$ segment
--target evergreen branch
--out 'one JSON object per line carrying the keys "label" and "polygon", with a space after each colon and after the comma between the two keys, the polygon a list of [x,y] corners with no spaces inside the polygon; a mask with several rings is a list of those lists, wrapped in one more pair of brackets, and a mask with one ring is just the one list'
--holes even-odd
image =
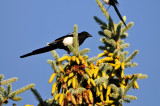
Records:
{"label": "evergreen branch", "polygon": [[124,77],[128,77],[132,78],[132,75],[130,74],[125,74]]}
{"label": "evergreen branch", "polygon": [[4,93],[5,97],[9,96],[8,95],[7,91],[6,89]]}
{"label": "evergreen branch", "polygon": [[103,38],[100,39],[101,42],[105,44],[108,44],[115,48],[116,48],[117,44],[115,40],[103,37]]}
{"label": "evergreen branch", "polygon": [[127,56],[129,52],[128,51],[125,51],[121,52],[122,55]]}
{"label": "evergreen branch", "polygon": [[98,31],[98,34],[102,36],[106,36],[103,31]]}
{"label": "evergreen branch", "polygon": [[68,54],[64,54],[62,57],[68,56]]}
{"label": "evergreen branch", "polygon": [[4,100],[4,96],[0,91],[0,103]]}
{"label": "evergreen branch", "polygon": [[83,75],[84,79],[88,80],[89,78],[90,77],[86,74]]}
{"label": "evergreen branch", "polygon": [[94,81],[96,85],[96,86],[101,85],[104,83],[106,83],[107,86],[108,82],[108,77],[104,76],[105,77],[101,77],[99,78],[94,80]]}
{"label": "evergreen branch", "polygon": [[113,58],[114,58],[118,55],[119,49],[115,49],[113,53]]}
{"label": "evergreen branch", "polygon": [[0,76],[0,84],[2,80],[3,80],[4,76],[2,73]]}
{"label": "evergreen branch", "polygon": [[103,37],[99,39],[101,40],[100,41],[105,44],[105,39],[107,38]]}
{"label": "evergreen branch", "polygon": [[110,17],[103,5],[100,1],[101,0],[96,0],[96,1],[104,15],[106,16],[107,20],[111,19],[110,18]]}
{"label": "evergreen branch", "polygon": [[112,45],[112,47],[116,48],[117,46],[117,44],[115,40],[111,39],[105,39],[105,40],[108,44]]}
{"label": "evergreen branch", "polygon": [[124,34],[120,35],[120,39],[124,39],[128,37],[128,33],[122,33]]}
{"label": "evergreen branch", "polygon": [[22,100],[22,98],[17,96],[14,97],[10,99],[14,101],[18,101]]}
{"label": "evergreen branch", "polygon": [[10,93],[14,93],[19,94],[24,92],[34,87],[36,85],[34,84],[30,84],[22,88],[12,92]]}
{"label": "evergreen branch", "polygon": [[7,90],[7,95],[9,95],[11,93],[12,89],[12,88],[11,84],[9,84],[8,83],[7,88],[6,92]]}
{"label": "evergreen branch", "polygon": [[39,102],[40,105],[43,106],[44,106],[44,104],[43,100],[41,96],[35,88],[31,88],[32,93],[34,94],[36,98]]}
{"label": "evergreen branch", "polygon": [[58,54],[57,54],[55,50],[53,50],[51,51],[52,55],[56,61],[60,58]]}
{"label": "evergreen branch", "polygon": [[0,87],[0,92],[5,93],[5,88],[1,86]]}
{"label": "evergreen branch", "polygon": [[134,63],[128,62],[124,64],[126,65],[125,66],[126,68],[131,67],[135,67],[139,64],[138,63]]}
{"label": "evergreen branch", "polygon": [[120,99],[118,102],[120,103],[125,102],[126,103],[130,103],[130,100],[126,99],[122,98],[124,99]]}
{"label": "evergreen branch", "polygon": [[62,66],[63,70],[68,64],[68,63],[64,63]]}
{"label": "evergreen branch", "polygon": [[125,63],[129,62],[137,55],[139,51],[137,50],[136,50],[128,57],[127,58],[125,61]]}
{"label": "evergreen branch", "polygon": [[102,71],[103,71],[104,65],[106,64],[102,63],[101,64],[99,67],[99,70]]}
{"label": "evergreen branch", "polygon": [[120,87],[119,90],[119,97],[121,97],[122,98],[124,94],[124,91],[122,87]]}
{"label": "evergreen branch", "polygon": [[119,48],[122,50],[125,48],[127,48],[131,45],[128,43],[124,43],[126,44],[121,44]]}
{"label": "evergreen branch", "polygon": [[101,50],[106,50],[106,47],[104,46],[99,46],[98,48]]}
{"label": "evergreen branch", "polygon": [[119,88],[114,84],[112,84],[110,85],[113,91],[112,96],[114,99],[118,98],[119,94]]}
{"label": "evergreen branch", "polygon": [[100,67],[99,65],[99,69],[100,71],[104,71],[104,72],[108,70],[112,70],[114,68],[112,66],[107,63],[101,63]]}
{"label": "evergreen branch", "polygon": [[91,51],[90,50],[89,48],[86,48],[84,49],[79,52],[81,56],[82,55],[83,55]]}
{"label": "evergreen branch", "polygon": [[18,78],[16,77],[11,78],[6,80],[1,81],[0,85],[4,85],[10,83],[12,83],[18,80]]}
{"label": "evergreen branch", "polygon": [[54,101],[54,98],[49,98],[51,99],[47,99],[45,102],[50,106],[51,105],[55,106],[57,105],[53,105]]}
{"label": "evergreen branch", "polygon": [[69,45],[67,46],[69,50],[75,54],[77,53],[76,49],[71,45]]}
{"label": "evergreen branch", "polygon": [[122,30],[122,34],[126,32],[127,32],[127,30],[131,28],[134,24],[135,23],[131,22],[127,24],[127,27],[124,27]]}
{"label": "evergreen branch", "polygon": [[78,41],[79,43],[78,38],[78,31],[76,23],[74,26],[73,41],[73,44],[76,51],[79,52],[79,44]]}
{"label": "evergreen branch", "polygon": [[18,94],[15,93],[11,93],[8,95],[9,99],[15,98],[14,97]]}
{"label": "evergreen branch", "polygon": [[105,16],[109,22],[109,26],[112,31],[114,31],[114,25],[113,21],[107,12],[103,5],[100,1],[101,0],[96,0],[96,1],[100,8],[102,12]]}
{"label": "evergreen branch", "polygon": [[107,70],[105,71],[109,70],[113,70],[113,67],[107,63],[105,63],[104,66],[104,70]]}
{"label": "evergreen branch", "polygon": [[107,51],[112,53],[113,51],[114,53],[115,47],[112,47],[109,45],[110,46],[106,45],[105,44],[106,48]]}
{"label": "evergreen branch", "polygon": [[4,98],[5,96],[5,92],[7,91],[4,92],[0,91],[0,96],[1,94]]}
{"label": "evergreen branch", "polygon": [[102,30],[107,29],[107,24],[96,16],[94,16],[94,20],[99,24]]}
{"label": "evergreen branch", "polygon": [[125,55],[121,53],[120,56],[121,63],[122,62],[126,61],[125,60]]}
{"label": "evergreen branch", "polygon": [[84,89],[85,91],[86,89],[87,88],[79,87],[76,89],[71,88],[67,91],[69,92],[73,95],[75,95],[79,93],[83,93]]}
{"label": "evergreen branch", "polygon": [[113,34],[110,30],[106,29],[105,28],[104,33],[106,36],[106,37],[111,38],[113,37]]}
{"label": "evergreen branch", "polygon": [[87,61],[89,64],[94,62],[95,61],[99,60],[98,59],[98,57],[91,57],[93,58],[89,58]]}
{"label": "evergreen branch", "polygon": [[120,40],[120,38],[118,41],[119,45],[120,45],[124,43],[124,40]]}
{"label": "evergreen branch", "polygon": [[121,24],[118,24],[116,28],[118,28],[116,30],[116,34],[114,39],[116,40],[114,41],[118,41],[120,37],[121,33],[121,26],[122,28]]}
{"label": "evergreen branch", "polygon": [[129,95],[125,95],[124,98],[131,100],[136,100],[138,98],[135,96]]}
{"label": "evergreen branch", "polygon": [[7,101],[8,97],[4,97],[0,104],[0,106],[3,106],[4,102],[5,104],[8,103],[8,99]]}
{"label": "evergreen branch", "polygon": [[47,60],[47,63],[51,65],[52,69],[56,72],[58,72],[58,70],[56,66],[56,62],[52,60]]}
{"label": "evergreen branch", "polygon": [[148,75],[144,74],[143,76],[140,72],[140,74],[136,74],[138,75],[137,78],[140,79],[144,79],[148,78]]}
{"label": "evergreen branch", "polygon": [[128,93],[127,92],[132,86],[137,79],[137,75],[135,75],[131,81],[126,87],[124,90],[124,94]]}

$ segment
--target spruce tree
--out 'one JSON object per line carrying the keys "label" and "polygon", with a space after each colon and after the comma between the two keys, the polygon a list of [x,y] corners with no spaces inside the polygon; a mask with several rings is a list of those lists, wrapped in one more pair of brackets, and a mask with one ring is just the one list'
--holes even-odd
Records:
{"label": "spruce tree", "polygon": [[[129,52],[125,49],[129,47],[129,43],[125,43],[125,39],[128,35],[127,31],[133,26],[133,22],[128,23],[126,28],[121,21],[118,24],[114,23],[111,17],[106,10],[100,0],[96,0],[99,7],[106,18],[108,22],[107,23],[96,16],[94,16],[94,20],[100,25],[100,31],[98,32],[101,37],[100,40],[102,44],[98,48],[103,52],[94,57],[89,58],[88,53],[89,55],[90,49],[86,48],[82,50],[79,50],[79,42],[77,38],[78,34],[78,29],[77,25],[74,25],[74,41],[73,45],[69,45],[68,47],[71,53],[70,55],[66,54],[61,57],[57,54],[55,50],[51,51],[53,56],[54,60],[46,60],[52,66],[53,72],[49,79],[49,83],[52,84],[52,89],[51,93],[52,97],[46,100],[43,99],[36,89],[32,85],[31,90],[39,102],[38,106],[122,106],[124,102],[129,104],[131,100],[135,100],[138,98],[133,95],[129,95],[128,92],[131,88],[135,89],[139,89],[139,86],[137,82],[138,79],[144,79],[148,77],[147,75],[141,73],[129,74],[125,74],[126,68],[137,67],[135,66],[139,65],[131,60],[137,55],[139,51],[137,50],[133,51],[129,56]],[[18,91],[11,92],[11,83],[7,87],[7,91],[2,86],[5,81],[0,81],[0,106],[5,103],[4,101],[8,99],[16,100],[21,98],[15,96],[16,94],[21,93],[22,89]],[[126,20],[126,17],[124,15],[123,20]],[[33,106],[31,105],[24,105],[27,106]],[[7,92],[7,96],[6,96],[5,92]],[[2,74],[0,80],[2,79]]]}

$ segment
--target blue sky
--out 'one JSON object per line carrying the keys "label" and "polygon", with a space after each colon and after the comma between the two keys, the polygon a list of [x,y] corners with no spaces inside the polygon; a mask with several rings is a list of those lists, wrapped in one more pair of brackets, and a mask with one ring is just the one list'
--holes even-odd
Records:
{"label": "blue sky", "polygon": [[[18,89],[28,84],[32,83],[36,84],[35,88],[37,89],[42,96],[44,100],[50,98],[51,88],[52,85],[48,83],[49,78],[53,71],[48,63],[47,65],[46,59],[53,59],[51,53],[47,53],[26,58],[20,60],[19,56],[32,51],[33,50],[45,46],[48,42],[52,42],[57,38],[69,33],[73,31],[73,25],[76,24],[78,25],[78,31],[88,31],[93,37],[86,40],[84,44],[79,48],[89,48],[92,50],[87,54],[91,57],[95,56],[102,51],[97,48],[101,44],[99,40],[100,37],[97,32],[100,30],[99,25],[94,21],[93,16],[97,16],[101,19],[107,21],[94,0],[0,0],[0,73],[5,75],[5,79],[13,77],[18,77],[19,79],[17,82],[13,83],[13,90]],[[133,21],[135,26],[128,31],[129,37],[124,41],[130,43],[130,47],[127,49],[131,54],[135,49],[139,49],[139,53],[133,61],[139,63],[139,67],[128,69],[124,72],[129,73],[141,73],[148,74],[149,78],[145,80],[139,80],[138,82],[140,89],[138,90],[132,90],[127,93],[130,95],[134,95],[138,97],[139,100],[133,101],[129,104],[125,104],[123,105],[132,106],[138,105],[144,106],[159,105],[160,91],[158,90],[160,86],[157,82],[160,80],[159,73],[160,75],[159,67],[160,61],[159,51],[160,53],[159,43],[160,35],[158,35],[160,21],[159,23],[160,16],[159,12],[160,8],[159,5],[160,1],[156,0],[152,1],[148,0],[143,1],[143,0],[138,1],[132,0],[118,0],[120,4],[118,8],[123,16],[127,16],[127,23]],[[26,104],[31,104],[35,105],[38,103],[31,92],[29,91],[19,95],[24,99],[16,104],[19,106]],[[114,22],[118,23],[119,19],[112,6],[109,10],[109,12]],[[56,50],[61,56],[67,52],[61,50]],[[8,106],[16,102],[10,101],[9,102]],[[104,6],[107,8],[108,6]]]}

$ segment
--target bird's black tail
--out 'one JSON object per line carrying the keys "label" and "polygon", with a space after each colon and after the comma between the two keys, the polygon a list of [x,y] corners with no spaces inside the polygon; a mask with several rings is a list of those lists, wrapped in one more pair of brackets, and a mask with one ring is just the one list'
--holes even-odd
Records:
{"label": "bird's black tail", "polygon": [[115,3],[112,4],[112,5],[114,8],[120,19],[126,27],[127,27],[118,9],[119,8],[117,8]]}
{"label": "bird's black tail", "polygon": [[57,45],[55,43],[54,45],[50,45],[39,49],[35,50],[30,53],[20,56],[20,58],[24,58],[30,56],[43,53],[56,49],[57,49]]}

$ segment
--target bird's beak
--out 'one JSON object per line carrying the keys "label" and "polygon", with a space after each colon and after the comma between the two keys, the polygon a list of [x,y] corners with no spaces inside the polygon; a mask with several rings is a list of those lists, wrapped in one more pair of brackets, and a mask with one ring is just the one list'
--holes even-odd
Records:
{"label": "bird's beak", "polygon": [[93,36],[89,34],[88,37],[92,37]]}

